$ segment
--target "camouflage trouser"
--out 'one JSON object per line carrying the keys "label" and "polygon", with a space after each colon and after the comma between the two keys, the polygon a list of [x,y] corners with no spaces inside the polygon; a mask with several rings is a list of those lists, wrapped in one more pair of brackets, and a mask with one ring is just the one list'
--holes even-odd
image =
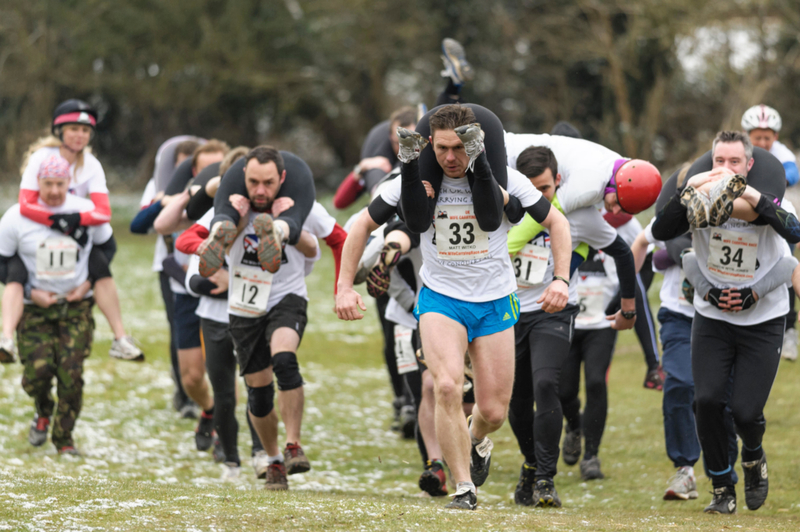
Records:
{"label": "camouflage trouser", "polygon": [[75,303],[58,303],[46,309],[33,305],[26,305],[17,330],[19,355],[24,367],[22,386],[26,393],[34,399],[37,414],[42,417],[52,418],[55,405],[51,393],[53,376],[57,382],[58,404],[52,424],[52,441],[57,449],[74,445],[71,434],[82,406],[83,362],[90,354],[94,328],[94,322],[91,312],[93,302],[91,298]]}

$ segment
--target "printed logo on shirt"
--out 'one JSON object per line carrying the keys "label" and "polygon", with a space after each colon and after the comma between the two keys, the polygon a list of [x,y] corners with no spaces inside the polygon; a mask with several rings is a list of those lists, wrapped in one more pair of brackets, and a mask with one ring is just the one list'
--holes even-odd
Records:
{"label": "printed logo on shirt", "polygon": [[243,243],[244,253],[241,262],[241,264],[249,266],[260,267],[260,263],[258,259],[258,255],[257,251],[259,240],[258,236],[254,234],[246,234],[243,239]]}

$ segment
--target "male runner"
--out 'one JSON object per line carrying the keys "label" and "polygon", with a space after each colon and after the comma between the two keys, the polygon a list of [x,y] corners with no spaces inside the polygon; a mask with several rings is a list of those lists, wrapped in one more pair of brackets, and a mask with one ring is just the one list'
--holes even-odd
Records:
{"label": "male runner", "polygon": [[[457,484],[457,491],[448,508],[475,509],[477,504],[476,486],[482,485],[488,475],[492,444],[486,435],[497,430],[505,420],[513,375],[513,325],[518,317],[518,300],[513,293],[516,285],[507,251],[506,234],[510,224],[504,215],[492,229],[481,228],[488,222],[496,222],[492,216],[485,217],[482,224],[477,218],[475,183],[498,188],[484,149],[483,135],[476,123],[475,108],[481,115],[481,123],[491,124],[493,136],[486,134],[486,141],[499,149],[494,158],[506,159],[501,139],[502,126],[490,111],[478,106],[447,105],[429,113],[424,119],[423,132],[429,129],[438,172],[444,173],[440,196],[429,206],[423,181],[430,177],[417,160],[428,142],[418,133],[399,131],[403,179],[392,181],[353,225],[345,245],[336,308],[339,319],[360,320],[366,307],[352,285],[357,265],[369,234],[394,213],[400,203],[407,204],[406,192],[418,196],[420,188],[426,204],[417,210],[416,226],[426,228],[421,240],[423,264],[420,274],[424,284],[416,309],[427,366],[434,378],[436,395],[436,433],[446,461]],[[524,177],[503,167],[508,192],[500,197],[501,205],[511,197],[552,233],[555,276],[568,279],[571,242],[568,223]],[[465,423],[461,408],[464,376],[464,354],[469,348],[475,379],[476,401],[470,423]],[[567,284],[561,281],[550,286],[540,298],[544,308],[551,311],[561,311],[567,302]],[[437,211],[436,220],[424,220],[424,213],[431,206]],[[484,202],[490,215],[494,206]]]}

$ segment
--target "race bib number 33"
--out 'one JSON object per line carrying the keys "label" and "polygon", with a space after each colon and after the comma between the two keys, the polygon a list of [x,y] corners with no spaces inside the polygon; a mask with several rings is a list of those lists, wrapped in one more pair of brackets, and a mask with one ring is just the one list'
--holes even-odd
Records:
{"label": "race bib number 33", "polygon": [[466,261],[485,258],[489,255],[489,249],[488,234],[479,228],[474,211],[474,205],[443,205],[438,207],[435,223],[436,231],[436,246],[439,260],[458,261]]}
{"label": "race bib number 33", "polygon": [[36,277],[41,280],[66,279],[70,279],[75,276],[79,250],[77,243],[72,238],[49,238],[42,241],[37,248],[36,257]]}
{"label": "race bib number 33", "polygon": [[229,310],[255,317],[265,316],[272,284],[272,273],[255,268],[234,268],[231,274],[231,286],[229,290]]}
{"label": "race bib number 33", "polygon": [[751,280],[755,277],[758,243],[758,234],[736,232],[715,227],[711,233],[711,238],[709,242],[709,257],[707,263],[708,270],[720,278],[733,283]]}

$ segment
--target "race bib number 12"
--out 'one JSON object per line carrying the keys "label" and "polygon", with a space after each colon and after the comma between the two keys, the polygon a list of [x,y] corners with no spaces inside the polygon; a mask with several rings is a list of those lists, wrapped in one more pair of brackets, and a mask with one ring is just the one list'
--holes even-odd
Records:
{"label": "race bib number 12", "polygon": [[236,314],[241,313],[249,316],[256,317],[265,315],[271,289],[273,274],[258,268],[234,268],[231,274],[231,281],[229,289],[229,311]]}
{"label": "race bib number 12", "polygon": [[485,258],[489,255],[489,249],[488,234],[479,228],[474,211],[474,205],[438,205],[435,223],[436,231],[436,243],[439,260],[451,261],[466,261]]}
{"label": "race bib number 12", "polygon": [[541,284],[544,278],[547,268],[551,252],[549,248],[539,246],[531,244],[526,244],[516,257],[513,258],[514,269],[517,280],[517,284],[521,287],[528,287]]}
{"label": "race bib number 12", "polygon": [[69,279],[75,277],[79,250],[77,243],[71,238],[66,237],[64,238],[48,238],[42,241],[37,248],[36,259],[36,278],[42,280]]}

